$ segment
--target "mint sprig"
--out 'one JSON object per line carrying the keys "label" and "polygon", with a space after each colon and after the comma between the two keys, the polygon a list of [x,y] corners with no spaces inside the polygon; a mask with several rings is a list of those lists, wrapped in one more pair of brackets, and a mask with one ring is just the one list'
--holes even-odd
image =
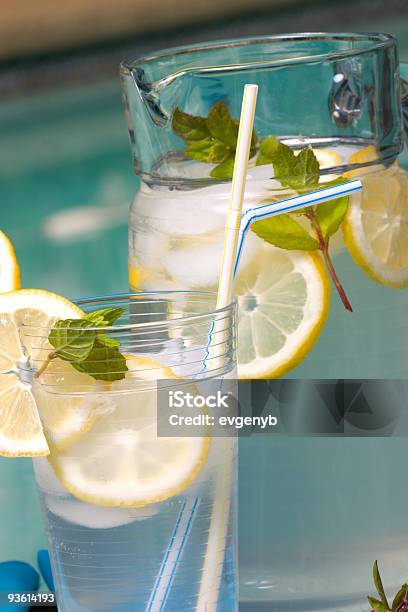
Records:
{"label": "mint sprig", "polygon": [[[232,178],[238,135],[239,121],[231,117],[228,107],[224,102],[217,102],[211,109],[207,117],[196,116],[183,112],[177,107],[173,113],[172,124],[173,130],[186,142],[185,155],[195,160],[207,163],[217,164],[210,173],[211,177],[224,180]],[[255,155],[257,139],[255,131],[253,131],[250,153],[251,158]]]}
{"label": "mint sprig", "polygon": [[377,561],[375,561],[373,567],[373,579],[375,587],[379,597],[378,599],[370,596],[367,598],[373,612],[408,612],[408,585],[404,583],[394,597],[391,607],[389,605],[385,592],[379,570]]}
{"label": "mint sprig", "polygon": [[76,370],[88,374],[97,380],[111,381],[123,379],[127,370],[126,359],[119,351],[119,341],[109,336],[103,331],[99,331],[97,327],[111,327],[126,311],[122,308],[109,308],[94,311],[86,314],[83,318],[60,320],[55,323],[49,334],[48,339],[55,350],[50,352],[47,360],[37,372],[36,377],[40,376],[47,368],[51,360],[59,358],[70,363]]}
{"label": "mint sprig", "polygon": [[[330,239],[338,231],[348,210],[349,198],[343,197],[313,207],[255,222],[252,226],[253,231],[264,240],[280,248],[292,250],[315,251],[320,250],[328,272],[346,310],[352,312],[352,306],[334,268],[329,251]],[[231,117],[226,103],[218,102],[211,109],[207,117],[190,115],[176,108],[173,115],[172,124],[173,130],[186,142],[185,155],[201,162],[217,164],[210,173],[213,178],[224,179],[232,178],[239,125],[239,121]],[[272,135],[260,142],[256,165],[273,164],[274,177],[284,187],[301,194],[320,187],[320,165],[312,149],[308,147],[296,152]],[[250,155],[255,156],[257,149],[257,135],[253,132]],[[307,220],[306,227],[295,219],[301,215]],[[341,178],[335,181],[324,183],[326,187],[345,181]]]}
{"label": "mint sprig", "polygon": [[[253,231],[259,236],[268,242],[278,247],[292,250],[320,250],[322,254],[327,270],[346,310],[352,312],[352,306],[340,281],[334,267],[329,250],[330,239],[338,230],[347,212],[349,204],[349,196],[340,198],[292,213],[286,214],[255,222],[252,226]],[[256,165],[272,164],[274,169],[274,177],[280,182],[283,187],[292,189],[300,194],[323,186],[319,184],[320,172],[319,162],[311,148],[303,149],[297,154],[289,147],[274,137],[268,137],[261,143]],[[292,218],[302,216],[306,218],[309,224],[309,231],[299,223]],[[325,183],[325,187],[344,182],[341,178],[339,180]]]}

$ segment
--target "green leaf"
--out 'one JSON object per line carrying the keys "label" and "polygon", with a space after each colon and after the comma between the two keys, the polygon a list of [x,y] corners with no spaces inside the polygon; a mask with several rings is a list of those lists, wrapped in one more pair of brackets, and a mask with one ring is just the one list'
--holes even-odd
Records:
{"label": "green leaf", "polygon": [[212,137],[233,149],[236,149],[238,135],[239,121],[232,119],[228,108],[224,102],[218,102],[210,110],[207,120],[207,126]]}
{"label": "green leaf", "polygon": [[[213,169],[211,173],[212,178],[228,179],[232,177],[231,164],[233,167],[233,161],[237,144],[239,121],[231,117],[228,107],[224,102],[217,102],[211,109],[207,118],[190,115],[176,108],[173,115],[172,124],[174,131],[186,141],[187,145],[185,151],[186,156],[201,162],[217,164],[222,167]],[[251,142],[250,157],[253,157],[256,153],[257,135],[253,129]]]}
{"label": "green leaf", "polygon": [[202,140],[209,136],[209,133],[207,125],[206,118],[188,114],[182,111],[177,107],[173,113],[172,124],[173,130],[186,141],[193,141]]}
{"label": "green leaf", "polygon": [[316,206],[315,211],[316,218],[320,226],[324,238],[326,239],[336,233],[344,219],[348,209],[349,203],[349,196],[343,196],[343,197],[320,204]]}
{"label": "green leaf", "polygon": [[290,186],[296,189],[308,188],[317,186],[319,182],[320,170],[319,163],[311,147],[306,149],[302,149],[295,157],[295,161],[293,167],[291,168],[292,176],[291,180],[292,184]]}
{"label": "green leaf", "polygon": [[112,381],[124,379],[127,369],[126,358],[122,355],[117,347],[109,347],[99,343],[99,340],[97,340],[92,350],[88,355],[86,359],[79,362],[72,362],[73,367],[79,371],[90,375],[97,380]]}
{"label": "green leaf", "polygon": [[281,182],[282,186],[291,188],[297,191],[302,191],[306,189],[317,185],[319,181],[320,170],[318,161],[311,148],[303,149],[296,155],[292,149],[288,146],[279,141],[276,137],[271,136],[267,138],[261,143],[256,164],[261,165],[269,163],[273,163],[275,178]]}
{"label": "green leaf", "polygon": [[268,159],[273,165],[275,178],[281,182],[282,186],[287,187],[292,187],[293,180],[295,180],[297,188],[298,184],[294,175],[294,170],[296,163],[296,157],[292,149],[282,143],[275,137],[269,137],[261,143],[259,155],[262,161]]}
{"label": "green leaf", "polygon": [[82,319],[69,319],[57,321],[51,330],[48,338],[51,345],[56,349],[55,352],[61,359],[68,361],[80,361],[86,358],[92,349],[96,338],[96,332],[87,328],[93,327],[93,323]]}
{"label": "green leaf", "polygon": [[252,224],[252,229],[256,234],[267,242],[281,248],[292,250],[304,250],[306,251],[319,249],[319,244],[317,240],[308,234],[304,228],[288,214],[284,214],[258,221]]}
{"label": "green leaf", "polygon": [[[294,159],[295,155],[291,149],[282,143],[274,136],[270,136],[261,142],[259,149],[259,153],[256,164],[259,165],[268,164],[274,163],[274,161],[278,161],[281,154],[289,156]],[[293,163],[292,161],[289,163]]]}
{"label": "green leaf", "polygon": [[234,164],[234,155],[230,155],[230,156],[226,158],[223,162],[214,168],[213,169],[210,174],[211,177],[219,179],[231,179],[233,174]]}
{"label": "green leaf", "polygon": [[370,605],[374,612],[388,612],[389,610],[388,605],[386,606],[380,601],[374,598],[370,597],[368,597],[368,601]]}
{"label": "green leaf", "polygon": [[404,584],[394,597],[391,608],[392,612],[395,612],[398,607],[402,602],[406,596],[408,591],[408,585]]}
{"label": "green leaf", "polygon": [[265,155],[261,152],[259,152],[256,161],[256,166],[271,164],[271,160]]}
{"label": "green leaf", "polygon": [[386,610],[389,610],[389,607],[382,582],[378,566],[378,564],[377,559],[374,563],[373,568],[373,578],[375,586],[380,597],[382,603],[386,606]]}
{"label": "green leaf", "polygon": [[108,336],[94,327],[110,326],[126,312],[124,308],[110,308],[94,311],[85,315],[83,319],[71,319],[57,321],[49,333],[49,341],[55,349],[55,354],[62,359],[71,363],[74,368],[81,372],[86,372],[98,380],[118,380],[123,379],[127,370],[125,357],[119,351],[120,342],[116,339]]}
{"label": "green leaf", "polygon": [[86,314],[83,318],[92,322],[96,326],[111,326],[126,312],[125,309],[120,307],[116,308],[111,307],[111,308],[97,310]]}
{"label": "green leaf", "polygon": [[185,152],[187,156],[198,161],[209,163],[221,163],[229,156],[230,150],[228,146],[209,137],[203,140],[188,142]]}
{"label": "green leaf", "polygon": [[98,332],[97,337],[98,343],[108,347],[119,347],[121,343],[117,340],[104,334],[99,334]]}

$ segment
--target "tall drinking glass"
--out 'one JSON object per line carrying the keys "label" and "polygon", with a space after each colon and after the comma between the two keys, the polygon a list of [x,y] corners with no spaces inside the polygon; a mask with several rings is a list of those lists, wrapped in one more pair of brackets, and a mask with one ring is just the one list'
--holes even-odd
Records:
{"label": "tall drinking glass", "polygon": [[[408,87],[401,75],[407,68],[399,64],[397,40],[386,34],[308,33],[216,42],[168,50],[122,63],[121,76],[135,170],[142,180],[129,216],[129,276],[132,289],[214,289],[218,281],[241,97],[245,82],[258,84],[259,90],[244,207],[253,207],[292,196],[334,180],[357,178],[363,182],[363,191],[336,205],[322,204],[304,214],[258,222],[249,233],[240,262],[235,288],[238,301],[238,372],[242,378],[343,379],[405,379],[408,366],[408,174],[401,165]],[[366,611],[366,595],[372,590],[371,567],[378,558],[387,590],[399,588],[408,575],[406,508],[407,488],[397,484],[405,480],[405,440],[376,438],[286,439],[256,436],[240,441],[240,598],[246,610],[329,610]],[[309,406],[302,396],[297,399],[306,412]]]}
{"label": "tall drinking glass", "polygon": [[[105,345],[118,351],[116,358],[102,348],[86,373],[75,370],[70,363],[55,358],[35,382],[34,389],[40,414],[48,424],[51,414],[54,425],[52,440],[47,433],[51,454],[33,461],[43,509],[59,610],[63,612],[188,611],[197,609],[221,612],[235,612],[237,608],[235,581],[235,444],[232,438],[204,436],[160,436],[157,430],[158,388],[163,382],[175,392],[206,378],[233,376],[235,366],[234,305],[215,311],[216,296],[210,293],[190,292],[161,293],[120,295],[79,301],[78,306],[87,313],[113,307],[124,309],[121,317],[113,326],[97,329]],[[40,327],[22,328],[26,341],[41,348],[41,360],[46,360],[51,347],[47,341],[48,331]],[[206,360],[205,374],[203,368],[209,331],[214,320],[219,321],[217,360]],[[124,367],[122,359],[126,360],[126,377],[118,381],[117,371]],[[62,410],[65,420],[54,428]],[[104,372],[104,380],[94,380],[98,372]],[[220,479],[229,486],[220,492]],[[220,515],[215,511],[220,502],[224,509]]]}

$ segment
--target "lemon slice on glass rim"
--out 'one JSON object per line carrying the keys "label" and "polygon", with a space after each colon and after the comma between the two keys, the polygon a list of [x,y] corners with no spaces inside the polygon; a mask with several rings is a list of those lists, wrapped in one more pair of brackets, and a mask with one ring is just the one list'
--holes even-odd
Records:
{"label": "lemon slice on glass rim", "polygon": [[[39,384],[33,385],[34,374],[52,347],[48,342],[48,331],[58,319],[77,319],[84,314],[78,307],[65,298],[47,291],[36,289],[25,289],[0,295],[0,456],[40,456],[49,454],[49,444],[61,450],[73,443],[91,427],[95,419],[113,409],[103,392],[103,383],[75,370],[70,364],[57,358],[50,362],[46,371],[47,382],[52,381],[52,386],[58,392],[44,391],[42,383],[44,375],[39,378]],[[86,387],[87,394],[73,393]]]}
{"label": "lemon slice on glass rim", "polygon": [[0,454],[6,456],[30,456],[47,455],[49,450],[32,390],[31,378],[32,374],[29,361],[38,359],[42,350],[46,348],[41,340],[37,346],[30,342],[24,343],[20,334],[22,326],[28,326],[46,328],[52,326],[57,319],[80,318],[83,312],[68,300],[53,293],[37,289],[25,289],[0,295]]}

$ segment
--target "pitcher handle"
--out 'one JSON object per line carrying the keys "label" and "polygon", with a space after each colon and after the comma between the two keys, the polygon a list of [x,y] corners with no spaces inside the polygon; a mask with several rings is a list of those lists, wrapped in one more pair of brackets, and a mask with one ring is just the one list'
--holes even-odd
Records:
{"label": "pitcher handle", "polygon": [[405,135],[408,140],[408,62],[400,62],[400,72],[401,94],[401,101],[402,115]]}

